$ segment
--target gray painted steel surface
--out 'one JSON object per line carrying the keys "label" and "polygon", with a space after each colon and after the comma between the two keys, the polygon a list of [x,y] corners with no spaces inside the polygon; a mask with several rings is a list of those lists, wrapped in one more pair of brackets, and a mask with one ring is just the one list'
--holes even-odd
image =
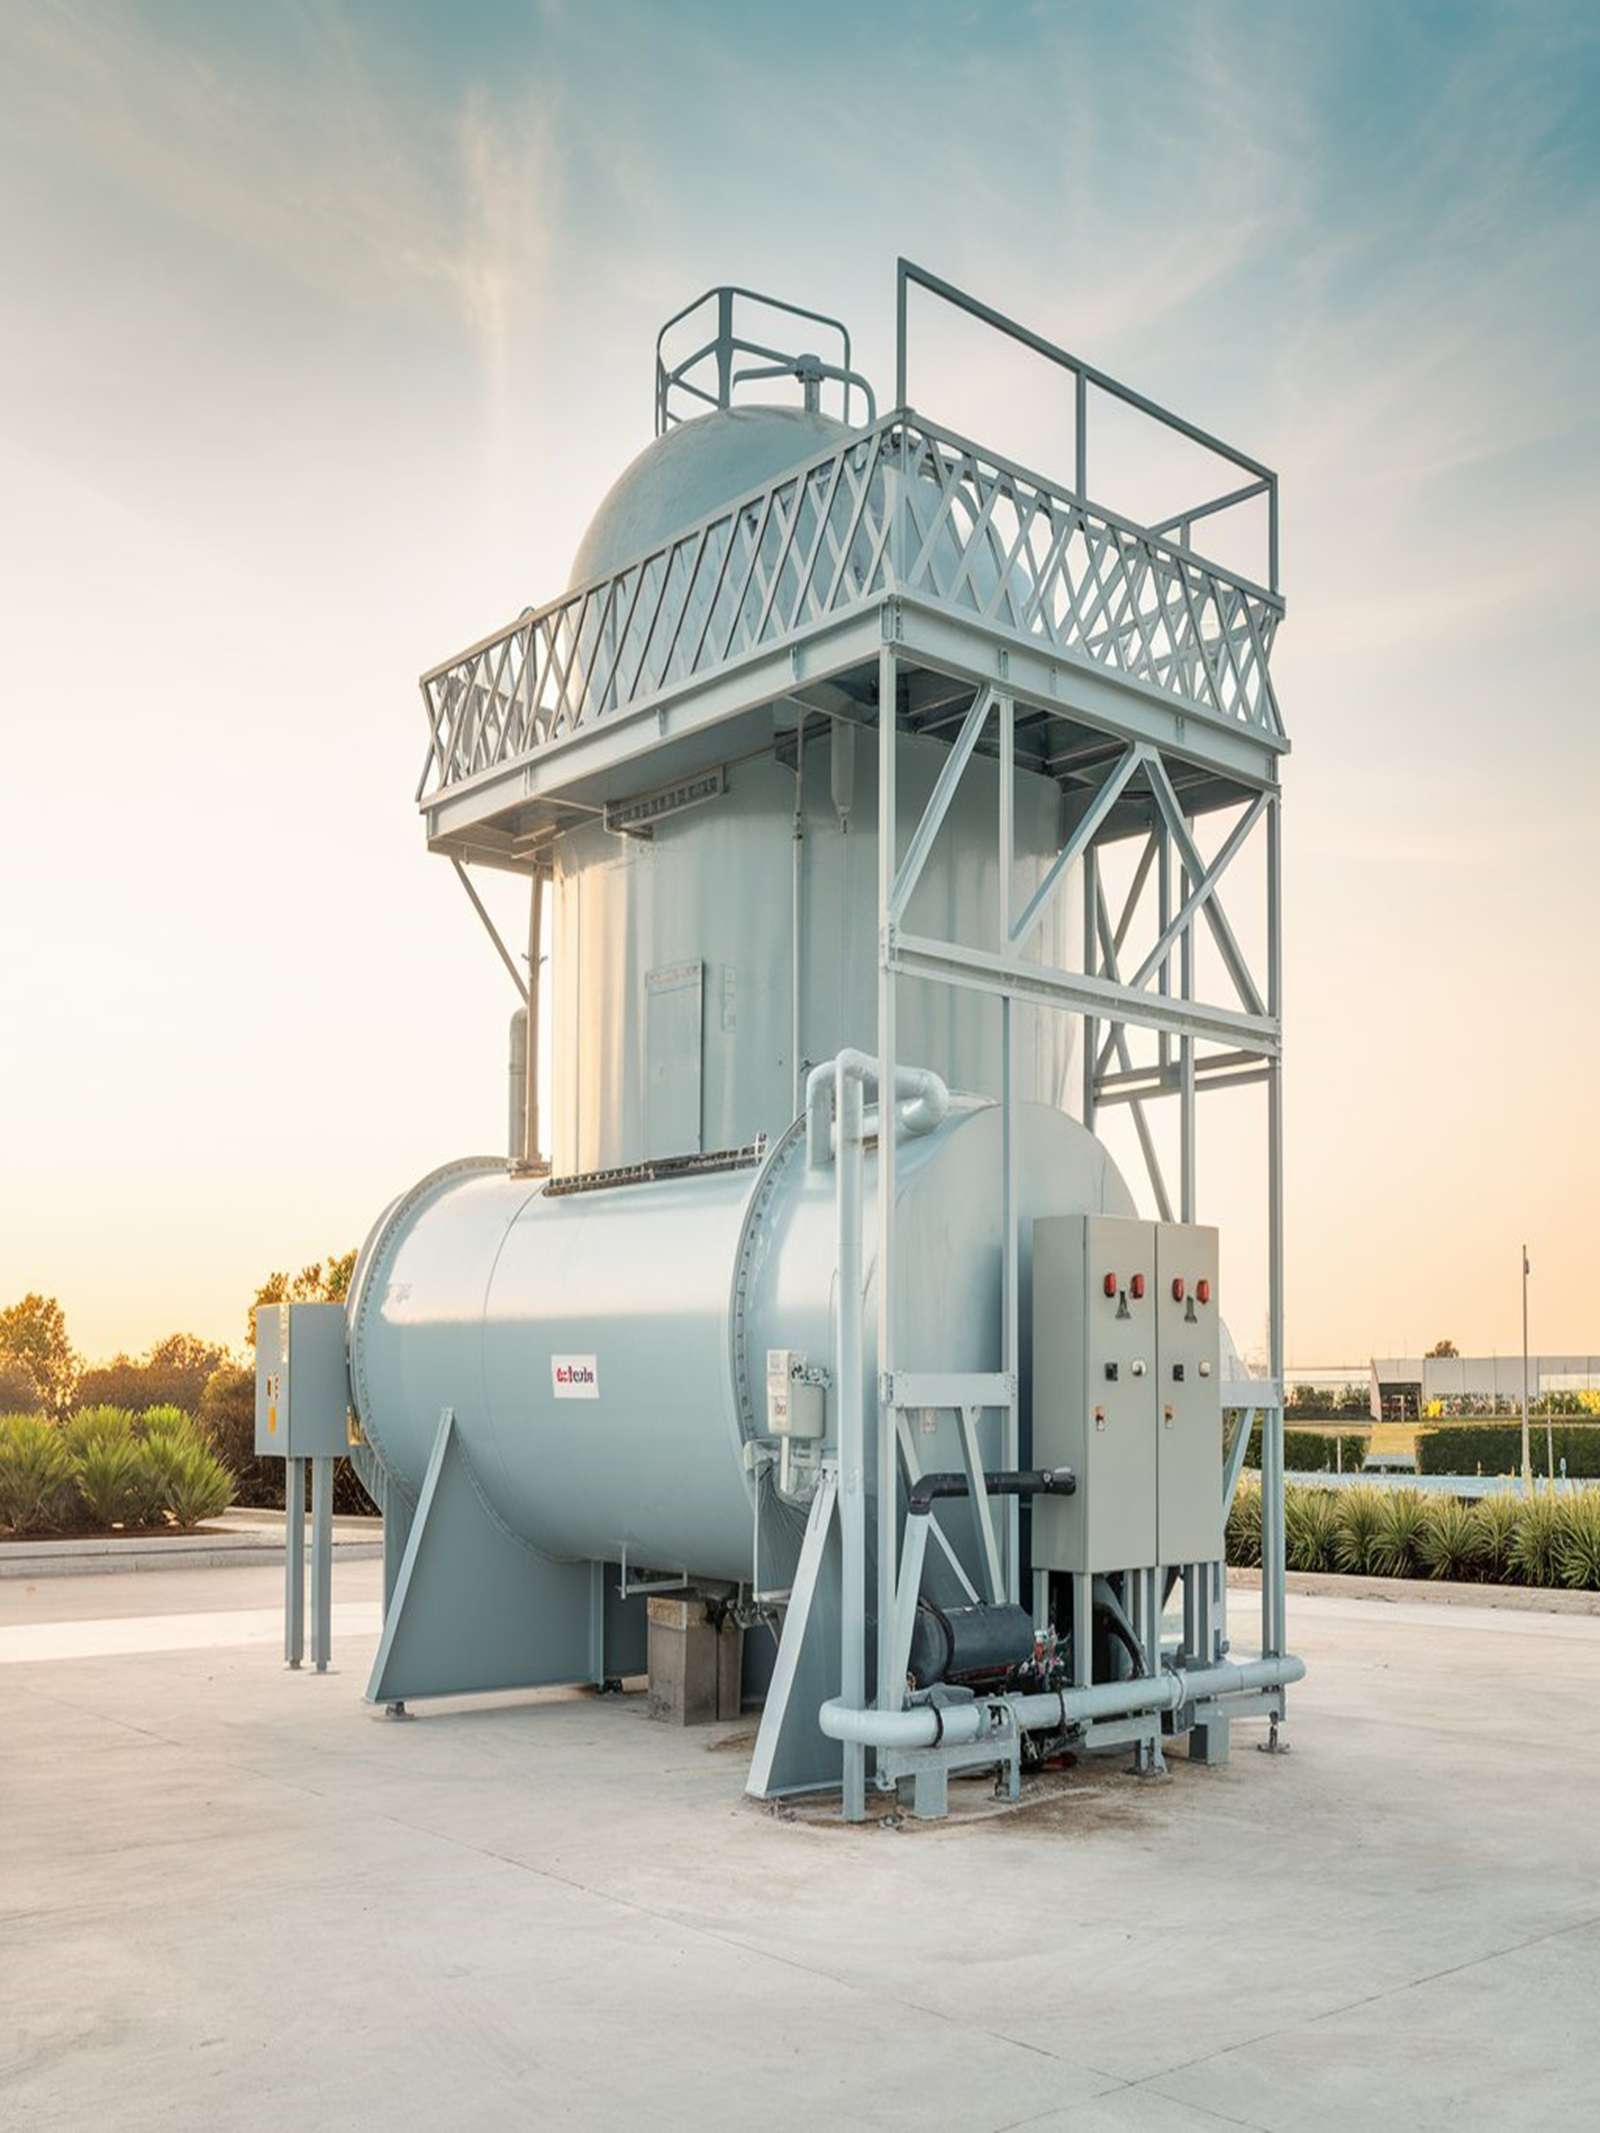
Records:
{"label": "gray painted steel surface", "polygon": [[[775,1149],[761,1168],[557,1197],[499,1165],[457,1166],[426,1183],[384,1217],[362,1255],[350,1304],[352,1383],[365,1436],[413,1495],[420,1491],[446,1408],[476,1483],[498,1521],[537,1550],[560,1561],[615,1560],[736,1580],[751,1578],[754,1499],[743,1446],[765,1430],[765,1351],[787,1346],[826,1366],[834,1355],[835,1208],[832,1173],[808,1171],[798,1131]],[[910,1350],[928,1370],[993,1371],[999,1367],[1001,1216],[1000,1112],[996,1106],[964,1104],[935,1132],[898,1149],[899,1317]],[[1024,1276],[1034,1214],[1132,1210],[1131,1198],[1100,1143],[1070,1120],[1036,1105],[1018,1108]],[[958,1466],[962,1455],[953,1415],[916,1436],[924,1467]],[[867,1255],[862,1397],[875,1410],[874,1262]],[[593,1373],[593,1383],[558,1384],[561,1369]],[[868,1157],[867,1200],[875,1193],[876,1160]]]}
{"label": "gray painted steel surface", "polygon": [[[724,795],[659,822],[650,841],[619,837],[597,824],[566,834],[555,847],[552,929],[552,1161],[557,1174],[621,1166],[651,1155],[744,1145],[763,1132],[774,1139],[796,1114],[793,1024],[794,773],[770,755],[731,767]],[[872,748],[857,749],[849,827],[841,827],[830,796],[831,721],[813,718],[808,729],[800,874],[800,1061],[807,1066],[873,1040],[876,1025],[877,771]],[[908,930],[980,944],[992,937],[999,898],[994,836],[999,778],[991,760],[971,762],[906,913]],[[936,983],[907,981],[901,991],[902,1056],[936,1070],[951,1087],[997,1098],[1001,1089],[1001,1011]],[[651,1145],[651,1085],[686,1078],[682,1024],[673,1025],[677,1056],[653,1055],[652,972],[703,965],[700,1131],[673,1148]],[[1074,1092],[1075,1022],[1063,1016],[1034,1016],[1018,1029],[1017,1091],[1023,1099],[1062,1106]],[[1018,775],[1012,902],[1025,903],[1060,847],[1061,798],[1051,779]],[[918,821],[949,751],[934,740],[902,739],[897,780],[902,848]],[[1061,964],[1081,927],[1081,900],[1068,887],[1027,944],[1030,960]]]}
{"label": "gray painted steel surface", "polygon": [[[552,1160],[557,1173],[614,1167],[654,1155],[739,1145],[788,1125],[805,1067],[872,1039],[876,1024],[877,769],[872,748],[858,749],[832,718],[810,714],[800,750],[803,835],[796,855],[796,774],[776,751],[794,759],[799,708],[778,702],[761,752],[729,766],[724,794],[656,823],[649,839],[620,837],[599,823],[565,833],[553,847]],[[828,417],[778,407],[728,408],[670,430],[640,453],[599,507],[574,561],[574,583],[592,580],[849,432]],[[999,807],[997,766],[973,761],[905,916],[906,930],[982,946],[991,940],[1000,899],[993,831]],[[995,1097],[1001,1093],[1000,1016],[935,983],[910,981],[902,987],[901,1051],[956,1087]],[[1016,778],[1012,902],[1024,904],[1061,848],[1063,800],[1055,779],[1025,771]],[[1023,1030],[1016,1091],[1021,1098],[1059,1106],[1067,1097],[1075,1026],[1063,1017],[1041,1017]],[[949,752],[939,739],[909,734],[900,741],[896,812],[901,845],[910,839]],[[699,1067],[680,1015],[661,1054],[651,974],[697,963],[705,974]],[[1070,883],[1026,948],[1029,960],[1061,965],[1081,931],[1081,900]],[[947,521],[930,540],[931,564],[949,583],[962,573],[962,548]],[[613,661],[607,635],[624,627],[616,613],[577,647],[575,666],[602,669]],[[989,598],[998,566],[986,553],[967,563],[975,597]],[[674,1089],[679,1145],[661,1145],[661,1090]],[[935,521],[940,487],[927,474],[914,480],[925,519]],[[701,1080],[699,1134],[680,1117],[689,1079]],[[713,604],[708,598],[678,626],[691,639]],[[799,991],[799,1058],[792,1008]],[[835,760],[850,740],[849,772]]]}

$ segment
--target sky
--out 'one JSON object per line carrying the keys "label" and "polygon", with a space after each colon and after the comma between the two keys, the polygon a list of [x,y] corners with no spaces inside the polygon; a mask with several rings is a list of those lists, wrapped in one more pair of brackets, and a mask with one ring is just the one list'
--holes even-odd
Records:
{"label": "sky", "polygon": [[[861,364],[891,398],[894,258],[917,258],[1279,470],[1286,618],[1273,667],[1293,744],[1285,779],[1289,1359],[1306,1368],[1453,1339],[1470,1353],[1520,1344],[1518,1244],[1530,1243],[1534,1346],[1600,1350],[1593,1069],[1600,1050],[1596,532],[1600,532],[1600,14],[1590,5],[712,5],[37,5],[0,10],[0,744],[0,1301],[44,1289],[92,1358],[185,1328],[237,1343],[258,1280],[356,1241],[392,1194],[442,1160],[503,1144],[507,979],[410,805],[425,743],[416,674],[560,586],[592,505],[651,432],[650,353],[659,321],[713,281],[741,281],[848,318]],[[911,387],[924,410],[1033,461],[991,351],[933,352]],[[1231,1220],[1257,1145],[1241,1097],[1201,1175],[1202,1216]],[[1259,1343],[1253,1296],[1235,1330]]]}

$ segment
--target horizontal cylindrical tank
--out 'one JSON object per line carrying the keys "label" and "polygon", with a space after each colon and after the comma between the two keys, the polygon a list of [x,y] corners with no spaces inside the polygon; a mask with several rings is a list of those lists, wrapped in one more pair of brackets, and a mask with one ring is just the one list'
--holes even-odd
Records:
{"label": "horizontal cylindrical tank", "polygon": [[[831,1372],[836,1345],[834,1170],[808,1169],[798,1124],[757,1167],[564,1193],[486,1159],[439,1171],[390,1207],[364,1247],[350,1301],[351,1378],[362,1428],[384,1464],[416,1496],[445,1409],[485,1500],[504,1526],[541,1552],[561,1560],[604,1559],[735,1580],[751,1578],[755,1485],[745,1447],[766,1435],[766,1351],[782,1347]],[[1001,1366],[1001,1145],[998,1107],[959,1099],[941,1127],[899,1148],[896,1363],[913,1370],[995,1371]],[[1129,1194],[1099,1142],[1063,1114],[1032,1104],[1017,1107],[1024,1431],[1028,1412],[1028,1272],[1033,1217],[1082,1211],[1133,1212]],[[868,1416],[876,1412],[875,1153],[867,1158],[863,1396]],[[962,1452],[953,1416],[927,1416],[917,1434],[924,1468],[959,1466]],[[988,1417],[986,1457],[998,1460],[997,1421]],[[827,1430],[834,1437],[837,1387],[828,1389]]]}

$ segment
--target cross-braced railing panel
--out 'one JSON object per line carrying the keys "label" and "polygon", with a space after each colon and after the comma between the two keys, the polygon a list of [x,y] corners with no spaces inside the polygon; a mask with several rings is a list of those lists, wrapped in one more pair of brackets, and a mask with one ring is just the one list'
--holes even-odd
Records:
{"label": "cross-braced railing panel", "polygon": [[906,593],[1001,631],[1124,675],[1213,717],[1282,736],[1267,664],[1281,605],[1271,594],[950,434],[902,412],[792,471],[607,578],[534,611],[422,678],[431,742],[417,797],[442,792],[812,629],[838,614],[888,594]]}
{"label": "cross-braced railing panel", "polygon": [[908,469],[901,588],[1058,650],[1123,672],[1218,717],[1283,733],[1268,671],[1280,603],[1246,582],[971,445],[909,419],[906,424]]}

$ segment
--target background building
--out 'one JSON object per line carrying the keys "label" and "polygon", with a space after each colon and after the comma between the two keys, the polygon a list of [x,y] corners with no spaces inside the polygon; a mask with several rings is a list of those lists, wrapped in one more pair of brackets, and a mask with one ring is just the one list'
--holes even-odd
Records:
{"label": "background building", "polygon": [[[1441,1402],[1445,1412],[1509,1412],[1519,1410],[1523,1391],[1523,1360],[1520,1353],[1488,1357],[1444,1356],[1372,1359],[1370,1366],[1370,1412],[1374,1420],[1421,1419],[1433,1401]],[[1600,1393],[1600,1355],[1542,1354],[1527,1357],[1527,1385],[1530,1402],[1554,1393]]]}

